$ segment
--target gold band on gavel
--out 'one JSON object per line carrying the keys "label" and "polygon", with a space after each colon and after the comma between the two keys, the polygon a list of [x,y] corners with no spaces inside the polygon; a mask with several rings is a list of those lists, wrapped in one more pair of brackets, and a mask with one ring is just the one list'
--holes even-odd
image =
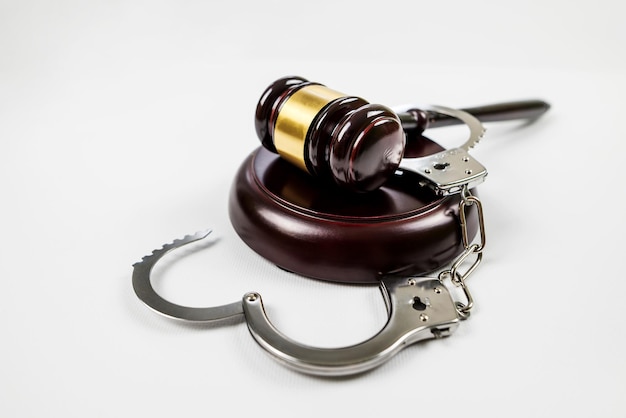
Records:
{"label": "gold band on gavel", "polygon": [[304,170],[308,171],[305,161],[305,142],[308,130],[316,116],[328,103],[339,98],[348,96],[321,85],[309,85],[299,89],[288,98],[282,106],[276,119],[273,136],[274,144],[279,154],[285,159]]}

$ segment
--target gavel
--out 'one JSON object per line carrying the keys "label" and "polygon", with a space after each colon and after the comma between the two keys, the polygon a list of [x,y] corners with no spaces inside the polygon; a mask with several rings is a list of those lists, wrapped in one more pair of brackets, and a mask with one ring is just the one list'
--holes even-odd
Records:
{"label": "gavel", "polygon": [[[407,141],[417,141],[425,129],[447,126],[462,123],[458,119],[429,110],[411,109],[398,113],[383,105],[370,103],[359,97],[346,95],[315,82],[296,76],[290,76],[276,80],[263,92],[257,106],[255,116],[255,128],[258,137],[265,148],[280,155],[285,160],[323,181],[356,192],[365,192],[377,189],[395,173],[403,157]],[[501,121],[515,119],[535,119],[547,111],[550,105],[540,100],[526,100],[462,109],[484,122]]]}

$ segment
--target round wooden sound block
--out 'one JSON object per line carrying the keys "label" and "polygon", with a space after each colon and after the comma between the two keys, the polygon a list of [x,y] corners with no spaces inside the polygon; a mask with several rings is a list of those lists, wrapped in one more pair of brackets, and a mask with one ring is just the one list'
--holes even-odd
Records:
{"label": "round wooden sound block", "polygon": [[[419,185],[419,176],[413,172],[400,170],[378,190],[369,193],[355,194],[324,184],[260,146],[242,164],[236,175],[230,194],[229,213],[233,227],[246,244],[260,255],[286,270],[312,278],[344,283],[376,283],[382,276],[397,275],[416,275],[442,268],[463,251],[458,211],[460,199],[458,195],[443,197],[437,196],[429,189]],[[413,156],[429,155],[439,151],[442,147],[424,137],[418,149],[404,152]],[[477,232],[476,214],[468,213],[468,230],[472,238]]]}

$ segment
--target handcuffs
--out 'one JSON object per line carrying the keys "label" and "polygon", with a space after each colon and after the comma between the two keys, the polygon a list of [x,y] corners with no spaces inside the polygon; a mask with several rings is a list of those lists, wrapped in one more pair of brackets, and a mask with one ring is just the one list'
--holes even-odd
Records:
{"label": "handcuffs", "polygon": [[[402,160],[401,167],[419,174],[420,186],[426,186],[439,196],[460,195],[459,212],[459,228],[461,232],[463,251],[436,277],[382,277],[379,286],[387,309],[388,321],[377,334],[363,342],[343,348],[318,348],[302,344],[284,335],[271,322],[267,316],[261,296],[258,292],[248,292],[238,301],[219,306],[202,308],[182,306],[164,299],[153,288],[150,277],[153,267],[166,253],[208,236],[210,231],[199,232],[185,237],[154,251],[133,266],[132,283],[137,297],[153,310],[170,318],[198,323],[217,322],[239,316],[243,317],[254,340],[275,359],[288,367],[307,374],[326,376],[340,376],[361,373],[381,365],[406,346],[427,339],[447,337],[455,331],[461,321],[469,317],[474,302],[466,282],[481,262],[486,242],[482,202],[469,190],[484,181],[488,170],[467,152],[482,138],[485,130],[479,119],[464,111],[435,105],[430,111],[458,119],[469,127],[469,137],[463,145],[424,157]],[[472,205],[479,210],[470,212],[478,217],[478,235],[472,240],[467,230],[467,216]],[[448,282],[459,288],[463,292],[450,292]],[[463,295],[462,300],[457,300],[456,293]]]}

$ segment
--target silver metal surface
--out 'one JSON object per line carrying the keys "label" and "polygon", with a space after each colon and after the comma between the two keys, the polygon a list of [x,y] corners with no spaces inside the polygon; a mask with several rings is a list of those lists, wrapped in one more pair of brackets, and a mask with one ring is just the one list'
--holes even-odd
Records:
{"label": "silver metal surface", "polygon": [[469,233],[467,229],[468,222],[467,221],[467,217],[466,208],[475,205],[477,209],[477,214],[479,230],[479,235],[480,243],[477,248],[476,252],[482,252],[486,244],[486,234],[485,230],[483,209],[481,201],[477,197],[470,194],[470,195],[463,197],[460,203],[459,208],[460,222],[462,234],[462,243],[466,249],[471,245],[470,240]]}
{"label": "silver metal surface", "polygon": [[381,291],[386,303],[389,316],[388,322],[379,333],[362,343],[342,348],[317,348],[301,344],[285,336],[273,326],[266,315],[260,294],[249,294],[244,297],[243,304],[249,330],[257,342],[278,361],[295,370],[313,375],[332,376],[349,375],[364,372],[382,364],[403,348],[411,344],[425,339],[438,338],[450,335],[457,327],[460,320],[455,303],[447,290],[438,279],[432,278],[388,278],[381,281]]}
{"label": "silver metal surface", "polygon": [[435,154],[418,158],[404,158],[399,167],[419,173],[426,181],[422,184],[429,187],[439,195],[443,196],[462,192],[463,185],[472,188],[483,182],[487,174],[486,168],[468,153],[469,149],[476,145],[484,135],[485,129],[481,122],[474,116],[461,110],[438,106],[431,106],[428,110],[447,115],[459,119],[467,125],[470,131],[469,137],[460,147],[445,150]]}
{"label": "silver metal surface", "polygon": [[150,276],[153,267],[166,253],[182,246],[204,238],[209,235],[211,231],[202,231],[175,241],[173,243],[164,245],[161,249],[154,250],[151,255],[143,257],[142,261],[133,265],[133,270],[132,281],[134,290],[139,299],[152,309],[157,312],[171,318],[196,322],[213,322],[222,320],[243,314],[242,304],[238,301],[233,303],[215,307],[201,308],[188,307],[175,304],[166,300],[156,293],[151,283]]}
{"label": "silver metal surface", "polygon": [[150,274],[154,266],[166,253],[189,243],[205,238],[210,232],[205,230],[165,245],[134,265],[133,278],[133,287],[139,299],[152,309],[170,318],[195,322],[214,322],[241,315],[245,317],[250,332],[256,342],[280,362],[303,373],[327,376],[340,376],[364,372],[382,364],[407,345],[423,340],[448,336],[456,329],[463,314],[457,309],[462,304],[453,300],[449,292],[438,278],[387,278],[382,280],[380,287],[390,317],[383,329],[370,339],[349,347],[327,349],[303,345],[285,336],[273,326],[266,314],[260,293],[251,292],[244,295],[243,300],[222,306],[206,308],[196,308],[181,306],[165,300],[155,292],[150,282]]}
{"label": "silver metal surface", "polygon": [[[483,251],[486,244],[486,239],[483,210],[481,201],[477,197],[472,195],[469,187],[465,186],[461,193],[461,201],[459,205],[460,224],[462,232],[462,241],[464,246],[464,250],[452,263],[451,268],[443,271],[439,274],[439,279],[442,283],[446,278],[450,278],[451,282],[456,286],[462,289],[466,298],[466,303],[457,302],[457,310],[462,319],[466,319],[474,305],[473,298],[466,283],[467,278],[474,272],[481,262],[483,257]],[[467,229],[467,216],[466,209],[474,204],[477,208],[476,212],[479,228],[479,239],[480,243],[471,243]],[[471,255],[475,255],[475,259],[466,270],[462,273],[458,270],[462,265],[469,263],[468,259]]]}

